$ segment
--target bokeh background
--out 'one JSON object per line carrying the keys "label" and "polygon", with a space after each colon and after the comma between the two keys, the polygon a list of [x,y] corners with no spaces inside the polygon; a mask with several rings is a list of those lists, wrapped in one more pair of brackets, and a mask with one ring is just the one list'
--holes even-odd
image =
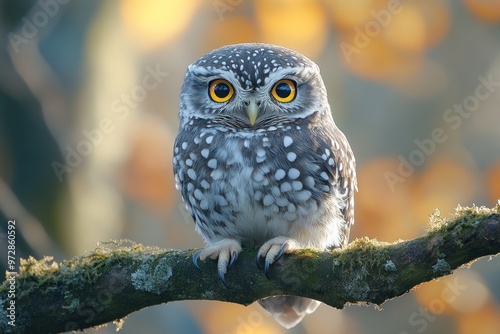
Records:
{"label": "bokeh background", "polygon": [[[99,241],[128,238],[136,242],[168,248],[195,248],[203,245],[174,188],[171,163],[173,142],[177,129],[178,98],[186,66],[205,53],[223,45],[242,42],[265,42],[283,45],[303,53],[320,65],[337,122],[350,141],[358,161],[359,192],[356,198],[356,222],[350,238],[366,236],[386,241],[423,235],[429,216],[437,207],[443,217],[452,214],[457,204],[494,206],[500,197],[500,0],[420,0],[416,1],[344,0],[205,0],[195,1],[129,0],[115,1],[22,0],[0,2],[0,245],[4,255],[6,218],[16,218],[18,229],[17,247],[20,257],[51,255],[57,260],[67,259],[93,249]],[[425,284],[401,298],[384,303],[381,310],[372,306],[350,306],[341,311],[323,305],[289,333],[498,333],[500,329],[500,258],[483,259],[445,279]],[[245,307],[222,302],[192,301],[171,303],[143,310],[127,317],[121,333],[286,333],[256,305]],[[114,333],[114,324],[88,333]],[[6,257],[0,256],[0,270],[5,271]]]}

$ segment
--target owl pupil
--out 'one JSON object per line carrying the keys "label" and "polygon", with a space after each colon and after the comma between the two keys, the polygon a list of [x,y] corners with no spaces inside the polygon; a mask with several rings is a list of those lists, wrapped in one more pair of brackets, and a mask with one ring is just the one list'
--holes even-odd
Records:
{"label": "owl pupil", "polygon": [[290,95],[292,91],[290,85],[286,83],[281,83],[276,86],[276,94],[281,98],[286,98]]}
{"label": "owl pupil", "polygon": [[224,98],[228,96],[230,92],[230,89],[228,85],[223,83],[218,83],[214,88],[214,92],[216,96],[220,98]]}

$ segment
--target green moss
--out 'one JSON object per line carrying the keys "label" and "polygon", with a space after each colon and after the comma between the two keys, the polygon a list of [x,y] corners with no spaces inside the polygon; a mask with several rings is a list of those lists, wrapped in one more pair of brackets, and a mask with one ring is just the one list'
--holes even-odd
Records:
{"label": "green moss", "polygon": [[[121,262],[126,266],[142,260],[145,255],[154,255],[162,253],[166,251],[156,247],[146,247],[128,240],[121,240],[102,243],[94,250],[80,257],[76,257],[70,260],[66,260],[59,263],[54,261],[52,257],[45,257],[39,260],[32,257],[20,260],[20,267],[17,281],[21,284],[18,289],[18,299],[27,295],[35,289],[40,289],[44,294],[54,289],[59,289],[63,286],[68,287],[63,289],[68,308],[78,307],[79,301],[73,298],[74,290],[84,289],[90,284],[94,283],[101,276],[109,272],[111,266],[117,262]],[[5,281],[0,288],[0,292],[4,291],[6,286]]]}
{"label": "green moss", "polygon": [[27,259],[20,259],[20,267],[19,269],[20,273],[20,277],[26,276],[39,276],[56,273],[60,268],[57,262],[53,261],[53,257],[47,256],[44,257],[40,260],[36,260],[31,256]]}
{"label": "green moss", "polygon": [[[471,207],[461,207],[460,205],[455,209],[455,213],[447,219],[440,216],[439,210],[436,209],[433,214],[430,215],[430,222],[428,230],[429,233],[424,237],[430,242],[446,242],[443,238],[444,235],[450,235],[449,241],[454,243],[461,247],[463,246],[461,239],[463,235],[471,232],[471,229],[476,229],[482,220],[493,215],[500,215],[500,204],[498,204],[493,208],[479,207],[475,206]],[[439,241],[435,238],[439,234]]]}
{"label": "green moss", "polygon": [[483,206],[479,207],[475,206],[469,207],[462,207],[458,205],[453,215],[448,218],[442,218],[438,209],[437,209],[430,215],[429,232],[437,232],[451,230],[456,234],[460,234],[465,229],[477,227],[481,219],[482,219],[493,214],[500,214],[500,203],[493,208],[488,208]]}
{"label": "green moss", "polygon": [[[71,310],[78,310],[82,302],[78,297],[77,291],[85,290],[92,284],[96,282],[99,278],[108,273],[117,262],[122,263],[125,268],[135,264],[147,257],[153,258],[153,255],[159,254],[165,251],[155,247],[145,247],[127,240],[102,243],[93,251],[82,256],[58,263],[48,261],[52,259],[45,258],[41,260],[37,260],[30,258],[21,269],[20,275],[24,276],[24,281],[32,281],[31,287],[40,289],[44,292],[59,287],[64,293],[64,308]],[[56,282],[59,284],[45,284],[49,282]],[[164,264],[160,260],[160,265]]]}
{"label": "green moss", "polygon": [[[396,271],[396,267],[390,259],[388,248],[392,243],[382,242],[365,237],[356,239],[344,248],[335,250],[334,249],[333,254],[338,253],[338,257],[334,258],[332,267],[333,271],[338,271],[350,274],[345,274],[342,279],[343,285],[348,296],[353,297],[353,301],[360,301],[367,300],[371,290],[370,286],[367,282],[366,277],[372,273],[384,271]],[[388,282],[394,280],[393,275],[386,275]],[[355,273],[353,276],[351,273]]]}
{"label": "green moss", "polygon": [[381,267],[388,259],[388,254],[387,247],[391,243],[377,241],[377,240],[364,237],[356,239],[339,252],[341,253],[336,260],[341,266],[346,266],[350,269],[353,269],[362,265],[367,270],[377,267]]}
{"label": "green moss", "polygon": [[312,258],[317,257],[317,251],[316,251],[312,249],[305,248],[303,249],[298,249],[293,252],[303,257]]}

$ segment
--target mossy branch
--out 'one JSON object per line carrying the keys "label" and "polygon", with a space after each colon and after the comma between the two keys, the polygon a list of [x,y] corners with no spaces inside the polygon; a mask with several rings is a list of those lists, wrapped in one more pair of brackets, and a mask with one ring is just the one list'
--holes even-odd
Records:
{"label": "mossy branch", "polygon": [[[348,303],[371,303],[378,304],[407,292],[418,284],[452,273],[455,269],[468,264],[481,257],[500,253],[500,204],[493,208],[459,208],[452,218],[444,219],[435,214],[431,216],[431,225],[426,234],[413,240],[385,243],[365,238],[355,240],[344,249],[327,252],[304,250],[285,256],[272,268],[269,281],[255,263],[255,250],[245,249],[225,278],[232,289],[226,288],[220,281],[216,273],[215,261],[204,261],[202,271],[195,268],[191,259],[194,250],[164,250],[133,244],[126,246],[122,242],[105,244],[86,255],[59,264],[47,258],[38,261],[32,258],[22,261],[20,272],[16,278],[16,327],[9,326],[5,313],[0,318],[0,332],[37,333],[53,333],[91,327],[120,319],[130,313],[149,306],[180,300],[218,300],[247,305],[267,296],[289,294],[310,297],[336,308],[342,308]],[[0,313],[5,312],[9,302],[9,280],[0,285]]]}

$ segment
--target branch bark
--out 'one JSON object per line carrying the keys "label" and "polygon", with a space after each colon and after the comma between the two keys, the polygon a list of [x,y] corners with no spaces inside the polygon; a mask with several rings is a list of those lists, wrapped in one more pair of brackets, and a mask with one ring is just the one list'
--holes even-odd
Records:
{"label": "branch bark", "polygon": [[481,257],[500,253],[500,204],[493,208],[458,208],[454,216],[448,219],[441,218],[438,213],[431,215],[431,224],[426,234],[413,240],[388,243],[363,238],[355,240],[344,249],[322,252],[306,249],[287,255],[272,267],[269,281],[255,264],[256,250],[245,249],[226,276],[231,289],[226,288],[217,277],[215,261],[202,262],[203,271],[194,268],[191,258],[195,250],[164,250],[130,243],[127,247],[122,241],[102,245],[91,253],[62,263],[53,262],[51,258],[22,260],[20,272],[15,278],[15,327],[8,325],[8,315],[10,280],[4,281],[0,287],[0,303],[5,314],[0,317],[0,331],[20,333],[42,332],[51,333],[87,328],[123,318],[128,314],[149,306],[180,300],[218,300],[248,305],[259,299],[275,295],[298,295],[312,298],[336,308],[342,308],[349,303],[369,303],[380,304],[389,299],[402,295],[419,284],[451,273],[456,269],[472,262]]}

